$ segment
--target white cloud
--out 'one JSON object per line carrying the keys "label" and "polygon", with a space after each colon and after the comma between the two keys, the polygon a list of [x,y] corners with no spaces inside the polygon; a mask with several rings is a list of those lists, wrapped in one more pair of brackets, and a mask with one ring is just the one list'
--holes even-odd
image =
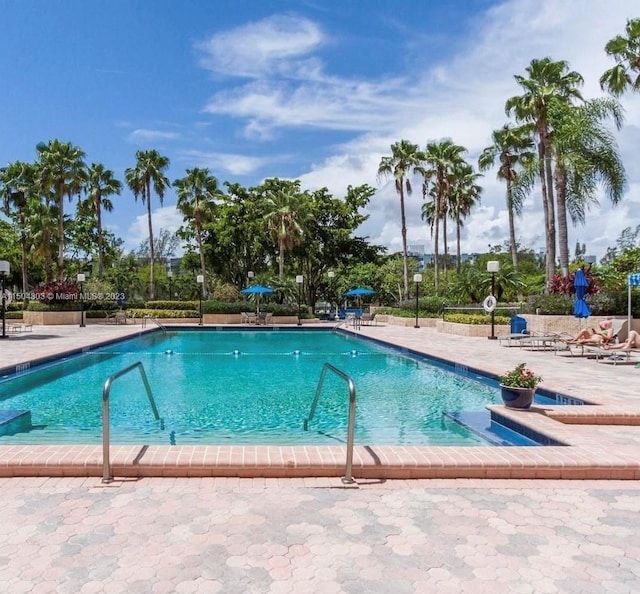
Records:
{"label": "white cloud", "polygon": [[186,160],[200,167],[204,167],[209,168],[212,172],[223,171],[227,172],[233,175],[246,175],[255,171],[273,159],[258,157],[253,157],[237,154],[210,152],[194,150],[186,150],[179,153],[179,158]]}
{"label": "white cloud", "polygon": [[[158,235],[161,229],[165,229],[172,233],[176,231],[179,227],[183,225],[183,215],[177,211],[175,206],[163,206],[152,210],[152,221],[154,237]],[[149,237],[148,228],[148,220],[147,213],[136,217],[129,227],[125,240],[125,249],[129,250],[133,250],[138,248],[142,242],[148,242]]]}
{"label": "white cloud", "polygon": [[128,142],[134,143],[145,142],[151,142],[165,140],[176,140],[180,138],[180,134],[175,132],[168,132],[159,130],[141,129],[137,129],[132,131],[127,138]]}
{"label": "white cloud", "polygon": [[277,15],[266,19],[248,24],[214,36],[196,46],[202,53],[201,62],[202,66],[216,73],[253,78],[275,73],[295,75],[296,71],[313,68],[313,62],[301,61],[301,57],[306,55],[320,45],[325,38],[315,23],[305,18],[281,15]]}

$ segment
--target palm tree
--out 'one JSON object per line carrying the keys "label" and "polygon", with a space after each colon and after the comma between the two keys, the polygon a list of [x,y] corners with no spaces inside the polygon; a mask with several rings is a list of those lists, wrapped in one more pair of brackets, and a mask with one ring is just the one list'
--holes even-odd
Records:
{"label": "palm tree", "polygon": [[402,243],[403,247],[403,273],[404,287],[403,298],[408,300],[409,292],[409,282],[406,221],[404,196],[405,188],[408,196],[412,194],[410,175],[415,172],[424,159],[417,144],[413,144],[406,140],[402,140],[391,145],[391,156],[382,156],[377,173],[379,179],[393,178],[395,182],[395,188],[400,199]]}
{"label": "palm tree", "polygon": [[456,265],[456,271],[459,272],[461,264],[461,229],[463,226],[463,221],[470,213],[472,208],[479,202],[482,191],[482,187],[476,183],[482,175],[474,171],[472,166],[463,161],[454,167],[452,192],[449,199],[450,207],[449,211],[452,219],[456,225],[456,252],[457,256]]}
{"label": "palm tree", "polygon": [[150,300],[155,298],[155,281],[154,268],[155,260],[151,208],[151,184],[162,206],[165,191],[171,184],[164,172],[169,166],[170,162],[168,158],[163,156],[156,150],[136,151],[136,158],[137,162],[135,167],[126,169],[125,174],[126,181],[128,186],[134,194],[135,199],[141,196],[142,201],[147,207],[149,238],[150,270],[149,290]]}
{"label": "palm tree", "polygon": [[[445,277],[447,273],[447,253],[446,220],[449,207],[448,200],[452,186],[454,169],[462,160],[462,154],[467,150],[462,146],[454,144],[449,138],[438,142],[429,142],[423,155],[423,164],[416,169],[423,177],[423,198],[427,197],[430,182],[432,186],[430,193],[434,200],[434,208],[431,220],[434,231],[434,282],[436,293],[438,292],[439,282],[439,222],[443,220],[443,229],[445,253],[444,263]],[[423,219],[425,216],[425,212],[423,207]]]}
{"label": "palm tree", "polygon": [[28,289],[27,266],[27,227],[28,205],[30,200],[37,196],[36,179],[36,167],[32,164],[19,161],[15,161],[0,169],[0,194],[2,195],[5,214],[17,222],[20,236],[22,287],[23,299],[25,303]]}
{"label": "palm tree", "polygon": [[203,244],[203,226],[211,217],[214,211],[216,198],[223,198],[222,193],[218,187],[218,180],[205,168],[187,169],[185,177],[174,181],[174,186],[177,191],[177,208],[183,215],[183,219],[189,224],[193,224],[199,253],[201,273],[205,280],[206,287],[206,274]]}
{"label": "palm tree", "polygon": [[607,90],[615,96],[621,96],[629,87],[633,91],[640,92],[640,18],[627,20],[625,29],[626,37],[619,35],[610,40],[605,47],[605,52],[616,60],[616,65],[604,73],[600,79],[600,84],[603,90]]}
{"label": "palm tree", "polygon": [[515,79],[524,91],[523,95],[511,97],[505,104],[507,115],[513,113],[518,121],[534,124],[538,155],[538,173],[541,185],[545,225],[546,249],[546,290],[555,271],[556,249],[556,238],[551,139],[551,130],[548,113],[549,102],[556,98],[568,103],[574,98],[583,99],[577,87],[582,86],[583,78],[578,72],[568,70],[567,61],[552,61],[549,57],[540,60],[534,59],[526,69],[528,78],[515,74]]}
{"label": "palm tree", "polygon": [[278,180],[267,180],[267,185],[273,185],[278,182],[281,187],[275,187],[271,190],[267,190],[265,197],[266,213],[265,217],[271,234],[277,242],[279,257],[279,279],[284,280],[284,265],[285,253],[291,249],[303,236],[303,226],[306,215],[304,201],[306,195],[299,193],[299,182],[283,184]]}
{"label": "palm tree", "polygon": [[70,201],[74,194],[80,194],[86,178],[86,166],[84,162],[85,153],[79,148],[74,146],[70,143],[64,143],[54,138],[46,144],[42,143],[37,145],[36,149],[38,153],[38,169],[40,190],[47,195],[50,189],[54,192],[58,213],[58,250],[57,271],[58,279],[64,279],[64,199],[66,194]]}
{"label": "palm tree", "polygon": [[103,164],[91,164],[88,171],[86,189],[89,205],[96,218],[96,227],[98,247],[98,277],[102,279],[103,273],[104,245],[102,222],[102,209],[111,212],[113,208],[113,203],[106,197],[115,194],[120,194],[122,188],[122,184],[119,180],[115,179],[113,170],[105,169]]}
{"label": "palm tree", "polygon": [[505,124],[501,129],[492,131],[492,145],[484,149],[479,158],[479,166],[484,172],[493,166],[497,158],[499,162],[497,177],[505,181],[506,185],[506,202],[509,225],[509,237],[513,268],[517,271],[517,249],[515,227],[515,216],[522,214],[522,193],[513,192],[513,187],[521,172],[533,165],[535,157],[533,150],[534,144],[532,136],[533,130],[531,126],[525,126],[513,127],[509,124]]}
{"label": "palm tree", "polygon": [[563,275],[568,277],[569,254],[567,220],[567,210],[574,223],[584,223],[585,213],[590,204],[597,203],[596,192],[599,181],[603,183],[611,202],[615,205],[621,200],[625,182],[625,170],[619,155],[616,142],[612,134],[602,123],[603,118],[611,117],[619,130],[622,120],[622,111],[618,102],[612,99],[596,99],[576,108],[559,101],[550,106],[550,120],[554,130],[552,137],[552,146],[555,157],[555,167],[554,176],[556,188],[560,264]]}
{"label": "palm tree", "polygon": [[52,232],[56,227],[59,217],[58,208],[53,199],[44,201],[35,197],[28,203],[27,214],[27,236],[30,241],[29,249],[34,259],[42,258],[44,260],[45,280],[47,284],[54,280],[53,267],[54,255],[57,249],[58,236]]}

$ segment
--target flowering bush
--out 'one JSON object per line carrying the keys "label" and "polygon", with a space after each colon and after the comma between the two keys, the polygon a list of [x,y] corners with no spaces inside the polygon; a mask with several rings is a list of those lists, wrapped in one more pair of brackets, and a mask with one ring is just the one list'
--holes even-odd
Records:
{"label": "flowering bush", "polygon": [[499,380],[502,385],[510,387],[517,387],[534,389],[542,381],[542,377],[534,374],[533,372],[525,367],[526,363],[521,363],[512,370],[508,371],[506,374],[499,376]]}

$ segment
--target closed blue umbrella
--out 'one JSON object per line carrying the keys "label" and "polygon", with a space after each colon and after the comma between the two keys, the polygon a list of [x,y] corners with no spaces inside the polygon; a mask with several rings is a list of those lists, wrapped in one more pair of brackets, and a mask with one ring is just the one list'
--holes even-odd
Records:
{"label": "closed blue umbrella", "polygon": [[580,268],[575,272],[574,279],[575,298],[574,307],[574,317],[579,318],[586,318],[590,316],[591,312],[584,298],[587,293],[589,282],[582,268]]}

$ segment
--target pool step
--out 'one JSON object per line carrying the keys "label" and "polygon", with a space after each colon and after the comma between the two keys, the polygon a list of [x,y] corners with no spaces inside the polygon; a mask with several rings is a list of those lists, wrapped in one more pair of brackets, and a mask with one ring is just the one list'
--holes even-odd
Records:
{"label": "pool step", "polygon": [[481,437],[491,444],[499,446],[540,446],[542,444],[500,424],[492,420],[490,411],[487,410],[483,411],[444,411],[443,415],[448,418],[461,425],[471,432]]}
{"label": "pool step", "polygon": [[31,414],[31,410],[0,410],[0,437],[6,435],[12,435],[16,433],[29,431],[32,429]]}

